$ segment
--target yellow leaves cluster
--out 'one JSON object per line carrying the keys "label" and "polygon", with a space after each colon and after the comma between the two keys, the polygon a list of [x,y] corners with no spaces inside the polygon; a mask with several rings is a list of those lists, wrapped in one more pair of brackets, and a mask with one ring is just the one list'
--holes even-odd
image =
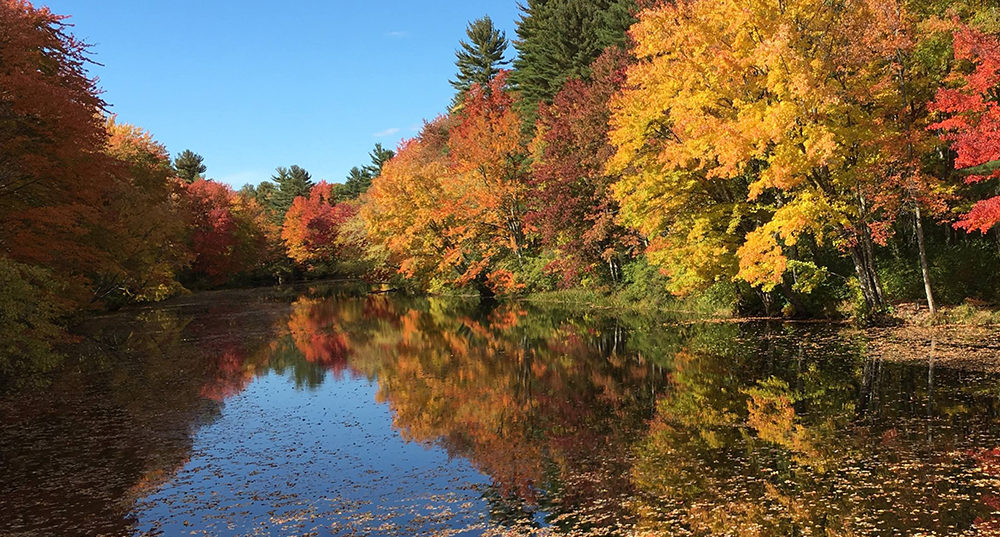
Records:
{"label": "yellow leaves cluster", "polygon": [[[849,234],[861,212],[855,205],[860,185],[871,178],[872,163],[879,159],[880,121],[872,106],[873,68],[892,45],[867,35],[872,27],[890,28],[896,0],[841,0],[821,3],[810,0],[700,0],[666,4],[644,11],[632,31],[638,63],[629,69],[626,89],[613,100],[610,139],[617,151],[609,163],[610,171],[625,176],[616,191],[626,221],[652,238],[658,252],[653,257],[672,274],[691,274],[695,263],[719,264],[724,243],[738,242],[739,271],[731,275],[769,289],[780,282],[789,265],[785,250],[806,233],[820,240],[825,233]],[[706,229],[728,230],[730,236],[709,241],[691,232]],[[710,225],[678,225],[709,216],[721,219]],[[676,269],[687,258],[687,270]]]}
{"label": "yellow leaves cluster", "polygon": [[784,248],[795,246],[803,234],[809,233],[818,242],[822,242],[829,214],[835,212],[823,197],[811,192],[800,194],[794,203],[779,208],[768,222],[746,235],[746,240],[736,253],[739,258],[739,269],[738,278],[769,291],[780,283],[788,267],[788,260]]}

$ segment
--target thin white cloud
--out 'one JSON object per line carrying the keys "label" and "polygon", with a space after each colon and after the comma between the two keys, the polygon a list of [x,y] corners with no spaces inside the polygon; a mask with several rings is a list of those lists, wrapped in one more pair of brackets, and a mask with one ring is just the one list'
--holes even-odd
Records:
{"label": "thin white cloud", "polygon": [[373,135],[375,137],[386,137],[391,136],[400,132],[400,128],[389,128],[382,131],[378,132]]}
{"label": "thin white cloud", "polygon": [[385,33],[385,36],[388,37],[398,39],[404,38],[409,36],[409,33],[404,31],[393,31]]}
{"label": "thin white cloud", "polygon": [[420,124],[414,124],[410,126],[410,131],[414,132],[418,132],[424,127]]}

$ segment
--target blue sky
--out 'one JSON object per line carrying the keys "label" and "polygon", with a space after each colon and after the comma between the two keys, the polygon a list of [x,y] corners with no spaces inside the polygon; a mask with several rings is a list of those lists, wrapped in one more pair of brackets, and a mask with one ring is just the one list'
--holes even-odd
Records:
{"label": "blue sky", "polygon": [[252,0],[176,0],[169,2],[126,0],[38,0],[57,13],[70,15],[74,34],[93,44],[94,59],[104,65],[91,67],[119,119],[145,127],[174,154],[188,148],[205,156],[209,176],[237,187],[269,178],[275,167],[299,164],[319,179],[340,182],[352,166],[365,164],[375,141],[392,147],[445,109],[453,94],[448,81],[454,74],[454,53],[469,21],[488,13],[512,40],[518,12],[515,0],[464,1],[460,0],[396,1],[291,0],[284,2]]}

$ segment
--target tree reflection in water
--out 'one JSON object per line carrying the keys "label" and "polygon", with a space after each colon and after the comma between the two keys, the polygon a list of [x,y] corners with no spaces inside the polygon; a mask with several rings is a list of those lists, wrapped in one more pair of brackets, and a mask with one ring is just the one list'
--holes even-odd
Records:
{"label": "tree reflection in water", "polygon": [[90,336],[46,392],[7,394],[0,401],[0,438],[3,451],[0,505],[14,533],[127,534],[134,529],[136,501],[170,482],[191,456],[195,431],[220,416],[227,400],[237,397],[260,376],[278,374],[305,391],[345,378],[368,379],[377,386],[376,399],[391,409],[393,426],[402,438],[468,461],[489,480],[480,491],[489,525],[512,533],[714,535],[871,535],[996,532],[998,427],[996,376],[931,366],[902,365],[867,358],[864,338],[835,328],[750,324],[667,322],[508,303],[484,305],[464,300],[414,299],[366,294],[357,289],[319,287],[304,291],[242,292],[196,297],[175,305],[97,319],[87,330]]}

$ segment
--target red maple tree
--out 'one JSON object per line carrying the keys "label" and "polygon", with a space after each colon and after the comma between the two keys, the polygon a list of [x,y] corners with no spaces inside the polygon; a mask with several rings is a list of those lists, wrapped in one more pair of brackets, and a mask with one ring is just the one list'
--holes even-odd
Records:
{"label": "red maple tree", "polygon": [[282,237],[285,242],[289,257],[301,264],[313,266],[318,263],[335,259],[339,253],[338,241],[341,226],[358,212],[357,205],[349,203],[338,203],[334,186],[323,181],[312,187],[309,197],[297,197],[286,215],[282,231]]}
{"label": "red maple tree", "polygon": [[[931,105],[932,110],[947,115],[947,118],[930,126],[933,130],[940,130],[944,139],[952,143],[952,149],[956,152],[955,167],[970,173],[965,180],[968,185],[1000,177],[1000,167],[994,165],[1000,159],[1000,76],[1000,41],[997,37],[961,24],[954,31],[954,54],[959,67],[951,77],[954,87],[940,89]],[[955,224],[957,228],[985,233],[1000,222],[1000,196],[979,201]]]}

